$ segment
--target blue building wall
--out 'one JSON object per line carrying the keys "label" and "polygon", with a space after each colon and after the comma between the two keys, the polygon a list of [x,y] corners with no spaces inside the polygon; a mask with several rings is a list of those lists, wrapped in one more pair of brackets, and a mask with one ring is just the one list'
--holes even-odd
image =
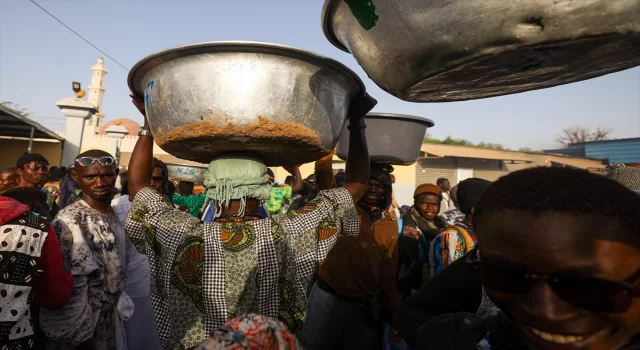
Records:
{"label": "blue building wall", "polygon": [[609,163],[640,163],[640,138],[631,138],[627,139],[623,139],[603,141],[588,142],[575,144],[569,144],[567,148],[550,150],[545,150],[544,153],[557,154],[561,154],[569,156],[582,157],[607,160]]}
{"label": "blue building wall", "polygon": [[578,147],[574,147],[559,149],[545,150],[542,152],[549,154],[557,154],[576,157],[585,157],[585,148],[582,146]]}
{"label": "blue building wall", "polygon": [[584,143],[585,152],[585,156],[589,158],[602,159],[608,159],[609,163],[640,163],[640,138],[631,138],[629,139],[625,139],[605,141],[591,142]]}

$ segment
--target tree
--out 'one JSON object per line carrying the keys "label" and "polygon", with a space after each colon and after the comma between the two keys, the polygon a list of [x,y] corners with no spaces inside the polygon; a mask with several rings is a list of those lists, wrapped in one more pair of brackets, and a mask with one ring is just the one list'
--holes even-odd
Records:
{"label": "tree", "polygon": [[8,101],[2,101],[4,102],[0,102],[0,106],[1,105],[5,106],[13,110],[23,117],[28,117],[32,115],[32,113],[25,109],[20,107],[18,104],[13,104],[12,102]]}
{"label": "tree", "polygon": [[495,149],[500,150],[504,150],[504,148],[501,144],[493,143],[481,142],[475,145],[473,142],[463,139],[459,139],[453,138],[449,136],[443,140],[433,138],[427,135],[424,139],[424,143],[436,144],[455,145],[472,147],[485,148]]}
{"label": "tree", "polygon": [[593,132],[589,127],[575,125],[564,129],[562,133],[556,137],[556,142],[557,142],[566,146],[573,143],[582,143],[586,142],[595,141],[607,140],[609,135],[613,132],[613,130],[602,126],[598,126]]}

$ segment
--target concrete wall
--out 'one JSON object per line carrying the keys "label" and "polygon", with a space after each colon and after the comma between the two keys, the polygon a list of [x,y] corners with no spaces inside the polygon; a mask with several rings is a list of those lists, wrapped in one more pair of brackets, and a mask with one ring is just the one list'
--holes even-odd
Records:
{"label": "concrete wall", "polygon": [[[18,139],[0,138],[0,143],[2,150],[0,153],[0,168],[15,167],[16,160],[28,150],[29,141],[25,139]],[[43,140],[33,140],[32,153],[38,153],[44,156],[52,166],[60,166],[62,155],[62,143]]]}

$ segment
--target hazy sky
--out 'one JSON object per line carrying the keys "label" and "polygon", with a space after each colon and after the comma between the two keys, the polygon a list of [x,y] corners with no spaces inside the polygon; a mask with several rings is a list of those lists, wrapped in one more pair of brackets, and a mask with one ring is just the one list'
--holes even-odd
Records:
{"label": "hazy sky", "polygon": [[[250,40],[272,42],[304,48],[337,59],[356,71],[365,82],[370,94],[379,100],[376,111],[411,114],[431,118],[437,125],[428,132],[434,137],[443,138],[447,136],[502,144],[510,148],[531,147],[537,149],[554,147],[555,136],[565,127],[577,124],[594,127],[601,125],[613,128],[615,138],[640,137],[640,67],[580,83],[508,96],[466,102],[427,104],[411,103],[400,100],[382,91],[368,78],[352,56],[333,47],[324,37],[320,23],[322,0],[257,1],[233,0],[168,1],[162,0],[59,1],[55,0],[35,0],[40,4],[128,68],[150,53],[170,47],[193,42],[225,40]],[[11,101],[31,111],[46,126],[57,131],[64,130],[64,119],[55,104],[57,100],[72,95],[71,81],[80,81],[86,89],[90,80],[90,68],[101,54],[58,23],[27,0],[0,0],[0,101]],[[107,120],[118,118],[130,118],[141,122],[142,118],[131,104],[126,79],[129,72],[105,57],[108,70],[103,108]]]}

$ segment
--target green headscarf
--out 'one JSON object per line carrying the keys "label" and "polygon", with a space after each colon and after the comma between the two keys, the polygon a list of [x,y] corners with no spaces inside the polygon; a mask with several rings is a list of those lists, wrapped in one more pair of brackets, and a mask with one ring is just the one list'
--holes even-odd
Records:
{"label": "green headscarf", "polygon": [[271,186],[269,182],[270,177],[267,173],[267,168],[263,162],[258,159],[248,155],[226,155],[218,158],[209,163],[208,169],[204,175],[204,185],[207,189],[204,207],[206,207],[211,200],[215,200],[217,205],[215,217],[219,217],[221,213],[221,209],[223,205],[228,207],[231,200],[241,200],[240,216],[244,215],[247,198],[265,201],[270,198],[271,190]]}

